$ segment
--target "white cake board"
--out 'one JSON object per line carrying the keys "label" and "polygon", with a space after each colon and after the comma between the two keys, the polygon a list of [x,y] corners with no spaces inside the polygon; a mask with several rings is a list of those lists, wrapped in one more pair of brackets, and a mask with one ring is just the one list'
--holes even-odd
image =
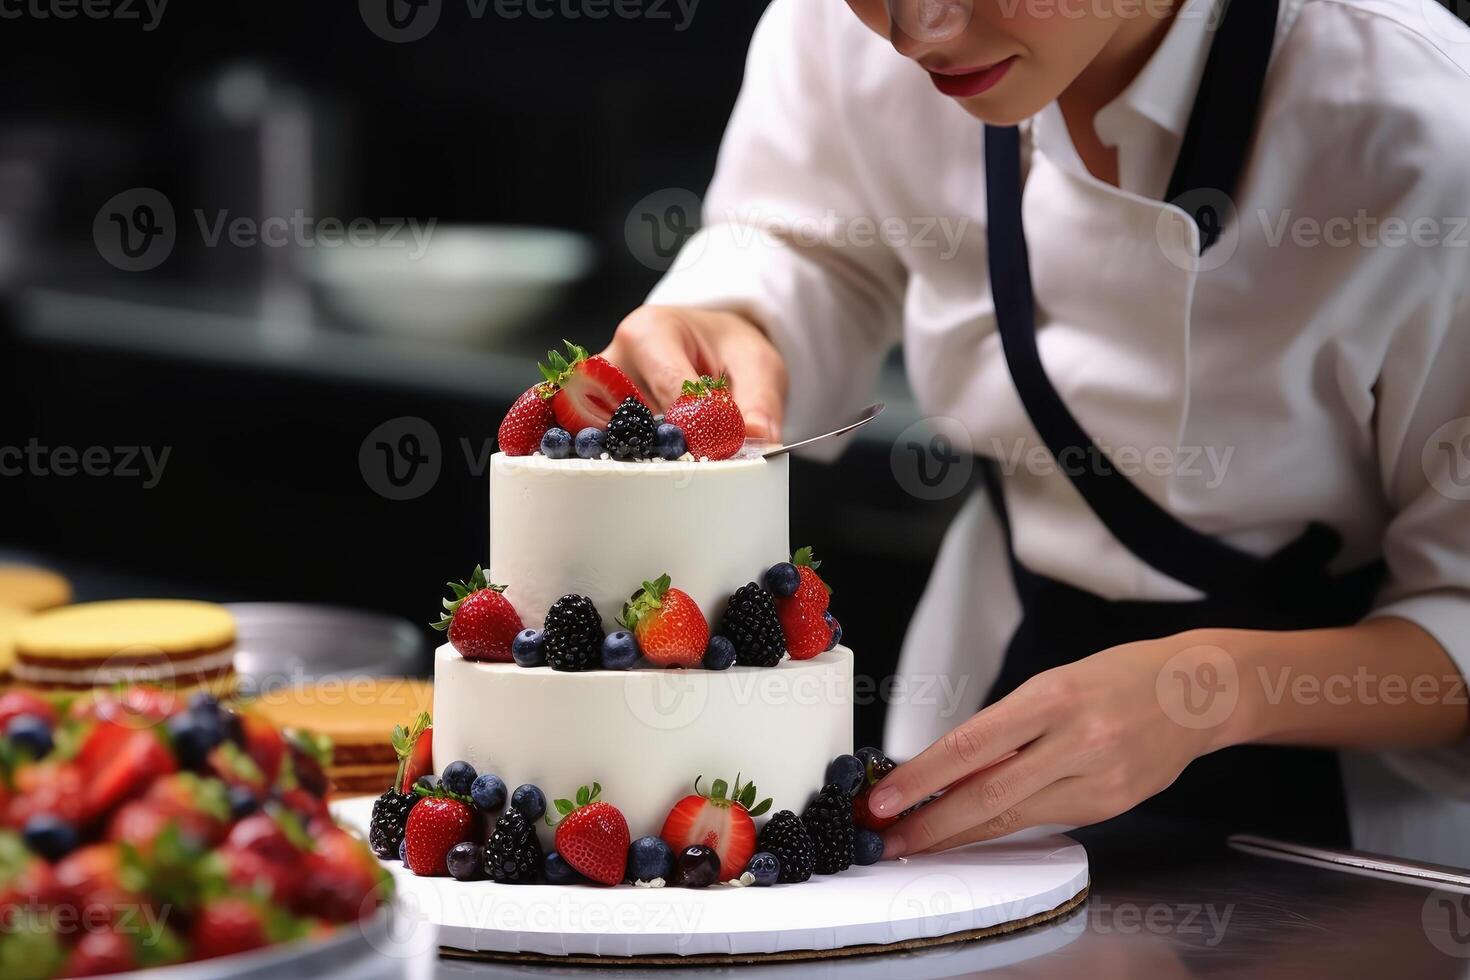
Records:
{"label": "white cake board", "polygon": [[[1064,915],[1085,899],[1089,878],[1085,849],[1067,836],[1053,835],[1024,836],[847,871],[837,876],[815,876],[806,883],[760,888],[717,886],[704,889],[526,885],[518,886],[415,876],[396,862],[386,862],[398,885],[401,922],[436,924],[438,945],[471,952],[521,957],[712,958],[728,961],[886,951],[1001,934]],[[342,800],[332,806],[339,819],[367,833],[372,797]]]}

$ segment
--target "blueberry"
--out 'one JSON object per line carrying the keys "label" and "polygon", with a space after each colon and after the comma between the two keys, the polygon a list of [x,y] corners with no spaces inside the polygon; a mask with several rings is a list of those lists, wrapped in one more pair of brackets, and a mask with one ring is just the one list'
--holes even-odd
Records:
{"label": "blueberry", "polygon": [[631,668],[639,661],[641,654],[634,635],[627,631],[617,631],[606,636],[601,647],[601,667],[610,670],[625,670]]}
{"label": "blueberry", "polygon": [[512,795],[511,805],[521,812],[528,821],[533,822],[541,818],[546,813],[546,797],[540,788],[531,784],[523,784],[516,789]]}
{"label": "blueberry", "polygon": [[438,776],[433,774],[427,774],[418,778],[413,785],[416,787],[421,787],[428,791],[436,790],[439,786],[440,780]]}
{"label": "blueberry", "polygon": [[800,585],[800,575],[795,565],[789,562],[780,562],[767,569],[763,577],[763,586],[776,597],[790,597],[796,593]]}
{"label": "blueberry", "polygon": [[205,765],[208,754],[224,740],[225,733],[217,718],[187,711],[171,717],[165,725],[170,736],[175,754],[182,766],[187,769],[200,769]]}
{"label": "blueberry", "polygon": [[44,719],[32,714],[20,714],[11,719],[6,728],[6,736],[15,746],[24,750],[34,758],[39,759],[50,753],[54,743],[50,728]]}
{"label": "blueberry", "polygon": [[512,643],[512,650],[513,658],[517,664],[523,667],[536,667],[544,665],[545,661],[544,642],[544,637],[541,631],[528,628],[517,634]]}
{"label": "blueberry", "polygon": [[883,838],[877,832],[864,828],[859,828],[855,830],[854,843],[854,860],[856,864],[865,866],[873,864],[882,859],[884,848]]}
{"label": "blueberry", "polygon": [[829,645],[824,649],[829,650],[834,648],[840,643],[842,636],[842,627],[835,617],[829,612],[824,612],[824,621],[827,626],[832,632],[832,637]]}
{"label": "blueberry", "polygon": [[199,691],[190,696],[187,703],[188,710],[204,715],[216,715],[220,710],[220,704],[217,697],[208,691]]}
{"label": "blueberry", "polygon": [[606,435],[604,431],[594,427],[586,427],[578,432],[575,439],[575,452],[582,459],[597,459],[604,451]]}
{"label": "blueberry", "polygon": [[835,758],[826,768],[825,783],[830,784],[835,783],[850,796],[855,795],[866,783],[866,772],[864,763],[852,755],[842,755]]}
{"label": "blueberry", "polygon": [[678,887],[703,888],[718,882],[721,863],[719,856],[710,848],[700,845],[694,845],[684,849],[674,860],[673,876],[668,883]]}
{"label": "blueberry", "polygon": [[77,830],[68,822],[51,814],[38,814],[31,817],[25,822],[22,833],[25,844],[33,852],[51,862],[57,862],[76,848],[79,842]]}
{"label": "blueberry", "polygon": [[552,427],[543,435],[540,448],[543,455],[552,459],[565,459],[571,455],[572,447],[572,437],[568,431],[559,427]]}
{"label": "blueberry", "polygon": [[672,875],[674,860],[673,852],[669,845],[656,836],[645,836],[636,840],[630,845],[627,864],[627,877],[635,881],[651,881],[656,878],[662,878],[667,881]]}
{"label": "blueberry", "polygon": [[858,748],[854,754],[866,767],[885,758],[883,753],[880,749],[870,746]]}
{"label": "blueberry", "polygon": [[453,793],[460,795],[468,795],[477,777],[474,767],[466,761],[459,760],[450,763],[442,772],[440,780],[444,788]]}
{"label": "blueberry", "polygon": [[722,635],[713,635],[710,640],[703,659],[704,667],[711,670],[726,670],[734,664],[736,657],[736,651],[732,642]]}
{"label": "blueberry", "polygon": [[556,851],[551,851],[546,854],[544,859],[543,872],[545,880],[548,884],[557,885],[564,885],[573,884],[583,880],[582,876]]}
{"label": "blueberry", "polygon": [[406,837],[400,843],[398,851],[398,859],[407,868],[407,842]]}
{"label": "blueberry", "polygon": [[747,865],[745,870],[753,876],[754,880],[753,884],[759,886],[768,886],[776,884],[779,878],[780,868],[780,861],[776,856],[768,852],[758,852],[752,856]]}
{"label": "blueberry", "polygon": [[234,786],[229,789],[228,800],[232,819],[238,820],[255,812],[260,806],[260,802],[253,791],[245,786]]}
{"label": "blueberry", "polygon": [[507,797],[507,788],[504,782],[498,775],[487,773],[476,777],[470,788],[469,794],[477,807],[488,814],[498,812],[505,804]]}
{"label": "blueberry", "polygon": [[676,460],[683,456],[688,451],[686,438],[683,430],[678,426],[667,422],[657,425],[655,447],[657,455],[667,460]]}
{"label": "blueberry", "polygon": [[484,853],[483,846],[472,841],[463,841],[452,846],[446,856],[446,865],[450,875],[460,881],[471,881],[483,877]]}

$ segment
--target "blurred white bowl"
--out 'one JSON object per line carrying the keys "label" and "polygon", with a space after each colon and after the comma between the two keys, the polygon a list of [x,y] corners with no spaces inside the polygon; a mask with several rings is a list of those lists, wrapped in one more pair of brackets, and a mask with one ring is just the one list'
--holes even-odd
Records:
{"label": "blurred white bowl", "polygon": [[402,337],[483,345],[496,341],[551,307],[561,292],[589,272],[596,252],[589,240],[577,233],[547,228],[504,226],[436,226],[423,234],[423,243],[416,241],[406,226],[390,236],[385,229],[373,234],[369,245],[344,241],[332,248],[319,244],[309,251],[309,273],[328,309],[352,325],[365,330]]}

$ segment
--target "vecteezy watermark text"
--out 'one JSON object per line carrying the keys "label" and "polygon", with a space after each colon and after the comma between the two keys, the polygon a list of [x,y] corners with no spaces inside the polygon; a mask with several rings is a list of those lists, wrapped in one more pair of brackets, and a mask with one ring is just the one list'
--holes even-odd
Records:
{"label": "vecteezy watermark text", "polygon": [[33,436],[22,446],[0,446],[0,477],[116,477],[126,479],[141,479],[143,489],[152,489],[159,484],[173,447],[165,446],[160,449],[150,446],[92,446],[81,448],[70,446],[46,446]]}
{"label": "vecteezy watermark text", "polygon": [[92,20],[139,21],[144,32],[151,32],[158,27],[169,0],[0,0],[0,19],[7,20],[31,19],[40,21],[55,20],[71,20],[79,17]]}

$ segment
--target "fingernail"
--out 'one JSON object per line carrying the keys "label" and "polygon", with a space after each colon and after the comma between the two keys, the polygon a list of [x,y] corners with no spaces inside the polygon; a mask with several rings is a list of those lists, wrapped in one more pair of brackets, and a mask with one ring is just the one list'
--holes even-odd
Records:
{"label": "fingernail", "polygon": [[876,813],[882,815],[887,814],[897,809],[900,801],[900,794],[895,788],[885,787],[879,789],[871,795],[869,802],[870,808]]}

